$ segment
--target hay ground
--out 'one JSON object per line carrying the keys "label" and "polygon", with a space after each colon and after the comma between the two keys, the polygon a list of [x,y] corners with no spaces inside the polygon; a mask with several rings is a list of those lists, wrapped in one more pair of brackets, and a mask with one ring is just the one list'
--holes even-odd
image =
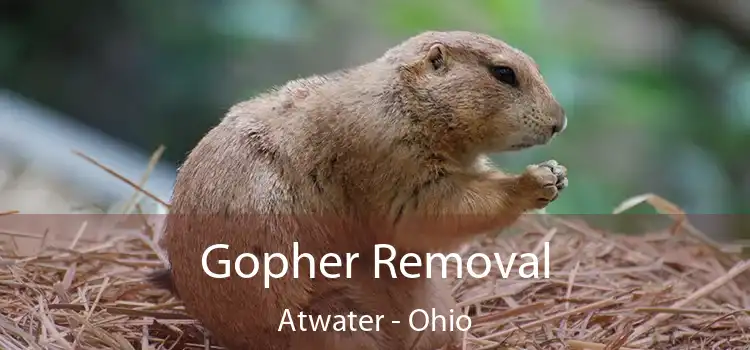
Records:
{"label": "hay ground", "polygon": [[[585,222],[537,215],[519,225],[523,233],[510,237],[488,238],[468,246],[462,253],[466,255],[476,252],[499,253],[503,256],[513,252],[533,252],[543,256],[543,242],[550,241],[550,279],[522,279],[516,273],[507,278],[462,279],[454,282],[454,294],[461,307],[472,315],[473,326],[463,339],[463,349],[750,349],[750,279],[747,272],[750,262],[717,250],[685,229],[686,222],[675,232],[668,229],[635,237],[603,233],[588,226]],[[179,301],[145,283],[144,275],[162,264],[152,247],[151,233],[120,234],[102,243],[86,245],[74,242],[64,249],[50,249],[38,256],[15,256],[13,246],[3,248],[0,275],[0,349],[220,349],[207,340],[201,327],[183,313]]]}

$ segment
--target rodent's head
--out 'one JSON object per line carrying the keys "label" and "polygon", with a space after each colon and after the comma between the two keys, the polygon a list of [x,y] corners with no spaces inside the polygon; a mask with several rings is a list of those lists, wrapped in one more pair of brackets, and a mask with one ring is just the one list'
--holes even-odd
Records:
{"label": "rodent's head", "polygon": [[400,78],[409,87],[404,93],[410,94],[410,113],[415,114],[419,122],[431,124],[431,128],[444,131],[445,136],[455,136],[464,146],[473,148],[481,152],[497,152],[520,149],[548,143],[553,137],[565,129],[567,122],[565,111],[552,94],[532,58],[502,41],[483,34],[459,32],[426,32],[409,39],[385,53],[381,60],[398,67]]}

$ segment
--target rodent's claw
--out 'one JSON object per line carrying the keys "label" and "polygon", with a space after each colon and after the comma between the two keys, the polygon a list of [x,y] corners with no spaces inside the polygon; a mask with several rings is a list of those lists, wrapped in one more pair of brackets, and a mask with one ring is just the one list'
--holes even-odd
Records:
{"label": "rodent's claw", "polygon": [[542,163],[528,166],[525,173],[521,176],[525,185],[524,188],[528,189],[529,198],[532,199],[531,207],[534,209],[540,209],[545,207],[559,196],[559,193],[568,186],[567,169],[554,160],[549,160]]}
{"label": "rodent's claw", "polygon": [[549,168],[553,174],[557,177],[556,186],[558,190],[564,190],[568,185],[567,168],[561,165],[555,160],[549,160],[540,164],[540,165]]}

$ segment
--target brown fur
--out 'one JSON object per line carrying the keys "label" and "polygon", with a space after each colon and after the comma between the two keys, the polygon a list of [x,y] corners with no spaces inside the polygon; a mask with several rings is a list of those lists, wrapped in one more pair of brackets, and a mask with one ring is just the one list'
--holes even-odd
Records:
{"label": "brown fur", "polygon": [[[372,245],[385,242],[396,247],[399,253],[449,251],[480,233],[499,230],[516,221],[523,212],[548,205],[567,184],[565,168],[552,162],[529,166],[521,175],[505,174],[491,167],[485,154],[512,150],[547,143],[564,124],[565,116],[530,57],[499,40],[481,34],[466,32],[426,32],[405,41],[374,61],[349,70],[297,80],[232,107],[225,118],[198,143],[180,169],[173,195],[171,212],[161,244],[169,254],[171,274],[154,275],[152,280],[173,290],[183,300],[188,311],[201,322],[229,349],[295,350],[300,349],[408,349],[418,334],[408,329],[407,315],[416,308],[434,308],[444,314],[455,305],[446,282],[440,279],[373,279]],[[242,253],[281,253],[291,257],[292,241],[298,241],[302,250],[318,258],[327,253],[360,252],[352,279],[292,278],[291,272],[263,290],[262,279],[212,279],[201,270],[201,255],[208,246],[218,243],[230,244],[229,251],[214,251],[212,260],[233,258]],[[300,310],[322,314],[381,314],[388,320],[403,320],[399,325],[384,321],[382,331],[349,333],[277,332],[283,309],[289,308],[295,316]],[[459,339],[457,332],[424,332],[415,349],[435,349]],[[497,80],[489,73],[488,64],[512,66],[521,85],[512,87]]]}

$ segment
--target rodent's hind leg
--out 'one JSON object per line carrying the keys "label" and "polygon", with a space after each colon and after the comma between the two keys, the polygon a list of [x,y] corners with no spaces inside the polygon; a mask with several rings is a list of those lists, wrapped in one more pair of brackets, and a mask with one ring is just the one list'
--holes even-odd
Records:
{"label": "rodent's hind leg", "polygon": [[[290,350],[314,349],[339,350],[381,350],[385,349],[402,350],[403,344],[394,334],[392,330],[393,326],[388,322],[379,322],[379,330],[375,330],[375,323],[370,323],[366,325],[374,330],[364,331],[360,329],[359,317],[368,316],[375,320],[378,312],[375,307],[367,307],[374,301],[365,296],[364,301],[357,287],[337,286],[313,298],[311,303],[303,312],[311,318],[326,317],[331,316],[328,325],[328,331],[293,332]],[[345,330],[335,330],[333,324],[341,319],[340,315],[347,318]],[[357,315],[353,320],[349,317],[350,313]],[[372,296],[377,296],[377,292],[373,292]],[[356,330],[352,331],[352,325]]]}
{"label": "rodent's hind leg", "polygon": [[289,350],[376,350],[389,349],[400,350],[400,348],[388,347],[379,345],[378,340],[371,335],[366,333],[360,332],[323,332],[315,331],[317,332],[298,332],[293,335]]}
{"label": "rodent's hind leg", "polygon": [[[414,298],[414,303],[411,308],[406,310],[410,313],[416,310],[423,310],[430,315],[433,311],[438,318],[442,317],[446,320],[445,324],[439,320],[435,322],[435,332],[428,329],[422,332],[413,332],[409,344],[416,342],[412,349],[419,350],[451,349],[458,344],[463,337],[463,332],[459,330],[457,326],[450,327],[449,318],[455,318],[461,314],[461,309],[457,307],[456,302],[451,293],[451,286],[446,280],[436,277],[436,278],[420,280],[421,284],[420,288],[423,298]],[[415,322],[419,327],[425,319],[419,316],[415,316]],[[408,324],[408,319],[401,322]]]}
{"label": "rodent's hind leg", "polygon": [[[287,331],[278,331],[277,329],[267,328],[265,329],[252,329],[239,336],[232,334],[212,334],[212,336],[220,346],[227,350],[287,350],[298,349],[291,346],[291,342],[295,335],[294,333]],[[313,347],[309,349],[325,349]],[[303,350],[308,348],[299,348]],[[244,336],[246,334],[251,336]]]}

